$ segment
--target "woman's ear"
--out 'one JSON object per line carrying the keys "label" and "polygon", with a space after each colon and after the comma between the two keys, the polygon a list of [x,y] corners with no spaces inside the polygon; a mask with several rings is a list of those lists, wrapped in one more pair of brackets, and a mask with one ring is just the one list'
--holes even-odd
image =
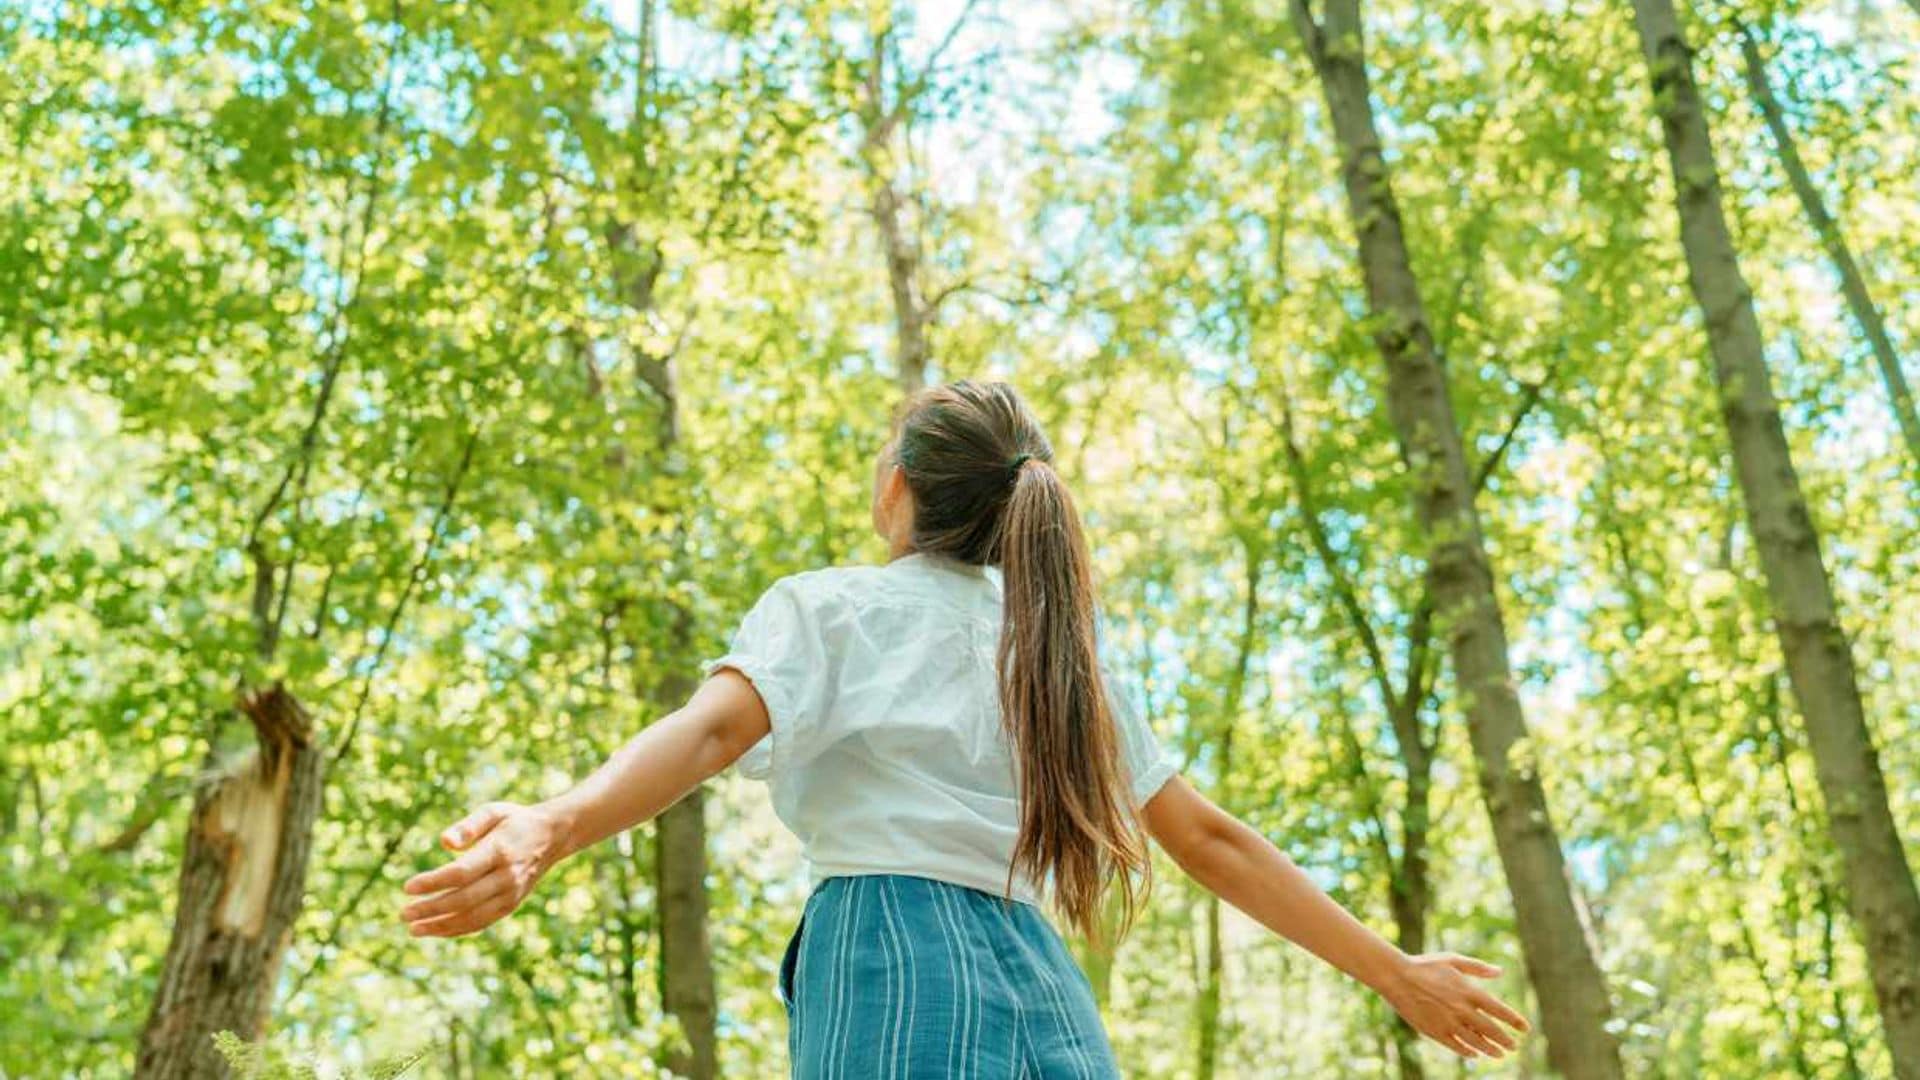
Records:
{"label": "woman's ear", "polygon": [[912,533],[914,516],[912,494],[903,468],[896,464],[885,465],[880,487],[878,514],[880,531],[893,547],[898,548],[905,544]]}
{"label": "woman's ear", "polygon": [[885,497],[890,508],[910,504],[911,500],[904,469],[896,463],[886,466],[884,483]]}

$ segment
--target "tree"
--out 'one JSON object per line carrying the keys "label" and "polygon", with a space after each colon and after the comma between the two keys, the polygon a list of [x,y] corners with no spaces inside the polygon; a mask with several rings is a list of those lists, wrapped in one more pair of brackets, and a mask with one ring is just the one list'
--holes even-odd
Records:
{"label": "tree", "polygon": [[[475,801],[551,795],[668,708],[758,594],[787,573],[885,557],[866,524],[873,461],[901,392],[946,376],[1008,378],[1043,418],[1090,527],[1115,678],[1204,788],[1405,948],[1452,948],[1508,965],[1502,993],[1534,998],[1471,741],[1474,686],[1447,657],[1458,624],[1429,591],[1431,545],[1415,495],[1444,470],[1407,468],[1374,318],[1323,87],[1285,6],[1238,0],[550,4],[204,5],[1,4],[0,311],[0,1017],[0,1074],[131,1075],[157,1000],[169,1031],[264,1022],[269,1054],[342,1074],[397,1055],[450,1078],[697,1071],[756,1077],[785,1071],[785,1019],[771,982],[806,895],[798,858],[757,783],[722,774],[682,813],[562,863],[512,919],[461,941],[411,941],[392,918],[400,880],[443,859],[433,834]],[[1513,762],[1539,773],[1628,1074],[1877,1077],[1894,1073],[1808,726],[1799,711],[1672,223],[1635,27],[1613,6],[1379,0],[1366,6],[1365,76],[1405,251],[1452,407],[1527,734]],[[1777,0],[1702,8],[1701,94],[1722,153],[1723,205],[1767,340],[1766,360],[1900,831],[1911,840],[1920,742],[1897,737],[1920,697],[1920,517],[1886,383],[1757,99],[1731,12],[1747,19],[1792,146],[1858,269],[1896,355],[1920,328],[1896,284],[1920,279],[1920,101],[1902,3]],[[1149,903],[1123,938],[1075,942],[1127,1075],[1447,1076],[1451,1063],[1396,1029],[1384,1003],[1212,901],[1160,858]],[[220,929],[223,860],[273,848],[259,936]],[[1560,1044],[1533,1037],[1498,1075],[1543,1075]],[[244,801],[247,848],[237,856],[222,825]]]}
{"label": "tree", "polygon": [[1773,605],[1776,630],[1817,765],[1830,828],[1845,865],[1848,905],[1866,948],[1884,1028],[1898,1076],[1920,1077],[1920,897],[1887,801],[1887,790],[1809,508],[1803,496],[1764,355],[1762,333],[1724,214],[1708,121],[1672,0],[1634,0],[1634,14],[1671,165],[1676,208],[1691,290],[1700,310],[1713,359],[1713,371],[1745,508]]}
{"label": "tree", "polygon": [[277,682],[272,688],[245,698],[239,708],[253,724],[259,746],[231,765],[196,798],[177,894],[175,928],[150,1018],[142,1037],[136,1075],[148,1077],[195,1077],[224,1072],[226,1066],[216,1051],[211,1036],[224,1030],[257,1037],[263,1029],[290,930],[302,904],[314,817],[318,813],[325,755],[315,743],[312,721],[298,701]]}
{"label": "tree", "polygon": [[[137,1057],[136,1076],[158,1078],[221,1075],[228,1068],[211,1043],[214,1032],[231,1031],[250,1039],[263,1032],[292,926],[301,909],[329,752],[306,707],[277,679],[268,690],[243,689],[238,709],[252,725],[254,748],[232,756],[219,745],[220,720],[211,724],[204,780],[196,790],[181,866],[173,932]],[[351,280],[352,295],[336,290],[331,324],[311,409],[294,453],[254,517],[243,547],[253,564],[251,609],[256,664],[269,665],[276,659],[300,559],[315,459],[342,369],[351,358],[356,300],[365,283],[368,238],[378,203],[371,178],[361,195],[354,248],[342,248],[337,270],[341,291]],[[371,135],[377,166],[389,125],[397,53],[404,33],[397,1],[388,19],[391,32]],[[429,557],[473,452],[470,436],[421,559]],[[416,565],[388,623],[388,640],[422,568]],[[336,757],[350,748],[361,719],[358,709],[346,723]],[[278,520],[284,525],[282,541],[270,547],[266,530]]]}
{"label": "tree", "polygon": [[1581,925],[1536,767],[1528,761],[1526,724],[1512,681],[1506,634],[1473,500],[1473,487],[1444,371],[1436,354],[1373,118],[1358,0],[1329,0],[1322,22],[1316,22],[1304,0],[1292,0],[1294,22],[1321,84],[1342,157],[1342,174],[1366,285],[1374,339],[1388,370],[1388,403],[1406,466],[1414,475],[1416,506],[1428,535],[1427,586],[1447,638],[1479,771],[1482,792],[1498,845],[1554,1066],[1571,1077],[1617,1077],[1621,1071],[1605,983]]}
{"label": "tree", "polygon": [[1920,491],[1920,418],[1882,312],[1874,301],[1862,271],[1842,230],[1809,172],[1778,96],[1774,92],[1759,42],[1751,26],[1735,18],[1733,27],[1739,39],[1743,73],[1755,106],[1760,113],[1778,151],[1780,163],[1813,231],[1830,259],[1849,310],[1874,357],[1887,392],[1888,403],[1906,443],[1916,489]]}

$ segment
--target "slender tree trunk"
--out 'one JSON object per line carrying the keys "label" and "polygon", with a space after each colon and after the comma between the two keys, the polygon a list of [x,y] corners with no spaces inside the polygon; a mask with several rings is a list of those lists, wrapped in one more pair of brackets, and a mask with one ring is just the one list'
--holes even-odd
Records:
{"label": "slender tree trunk", "polygon": [[[709,909],[704,788],[696,788],[657,817],[654,830],[653,863],[660,950],[658,984],[663,1010],[677,1021],[686,1042],[667,1051],[663,1064],[674,1073],[699,1080],[717,1076],[717,994],[708,931]],[[680,600],[668,600],[664,673],[655,686],[654,706],[664,711],[685,704],[696,688],[692,613]],[[642,358],[642,370],[649,375],[663,408],[658,449],[662,461],[670,460],[678,448],[677,398],[669,359]],[[675,525],[670,542],[677,566],[686,564],[688,537],[683,525]],[[663,501],[655,511],[679,519],[684,509]],[[667,482],[677,484],[677,471],[669,466]]]}
{"label": "slender tree trunk", "polygon": [[[707,931],[706,852],[703,790],[697,788],[661,814],[654,824],[654,865],[660,948],[658,984],[664,1010],[678,1022],[686,1043],[667,1052],[664,1064],[676,1074],[706,1080],[717,1074],[717,995]],[[659,482],[668,486],[654,510],[660,515],[683,521],[685,507],[677,504],[683,482],[676,463],[679,450],[679,402],[673,354],[655,356],[642,353],[635,356],[636,371],[659,407],[655,452],[664,474]],[[664,674],[656,683],[653,704],[662,709],[679,708],[695,690],[692,613],[679,600],[668,600]],[[630,226],[616,231],[616,241],[629,265],[623,277],[627,307],[637,315],[653,310],[653,291],[663,265],[657,247],[641,248]],[[684,525],[675,523],[669,543],[675,565],[685,566],[689,539]]]}
{"label": "slender tree trunk", "polygon": [[[1394,724],[1407,776],[1402,818],[1402,854],[1389,882],[1389,904],[1394,922],[1397,947],[1413,956],[1426,951],[1426,934],[1432,890],[1429,859],[1431,771],[1431,755],[1418,733],[1422,693],[1416,689],[1414,698],[1398,705],[1412,714]],[[1426,1080],[1418,1054],[1419,1034],[1402,1019],[1396,1017],[1394,1027],[1396,1058],[1401,1080]],[[1417,734],[1410,742],[1402,732],[1410,727]]]}
{"label": "slender tree trunk", "polygon": [[1205,962],[1202,970],[1203,980],[1196,1001],[1195,1077],[1199,1080],[1214,1080],[1218,1066],[1220,1031],[1220,1008],[1222,988],[1221,922],[1220,900],[1210,893],[1203,900],[1206,945]]}
{"label": "slender tree trunk", "polygon": [[1389,410],[1405,463],[1414,476],[1416,508],[1429,539],[1427,585],[1447,634],[1459,693],[1464,705],[1484,799],[1512,898],[1528,970],[1539,997],[1550,1062],[1563,1073],[1574,1078],[1614,1078],[1622,1075],[1617,1044],[1608,1029],[1611,1009],[1604,980],[1582,927],[1539,775],[1521,748],[1531,744],[1511,673],[1506,633],[1472,496],[1473,485],[1452,403],[1412,268],[1373,117],[1358,0],[1329,0],[1324,27],[1316,24],[1304,0],[1292,0],[1294,18],[1320,81],[1342,156],[1342,169],[1378,346],[1387,368]]}
{"label": "slender tree trunk", "polygon": [[[683,1039],[664,1050],[662,1065],[676,1074],[701,1080],[717,1076],[717,993],[708,933],[707,857],[703,790],[697,788],[661,814],[654,823],[653,865],[660,953],[657,980],[663,1010],[677,1022]],[[668,542],[672,565],[683,568],[688,564],[689,537],[684,523],[686,487],[680,451],[680,403],[675,366],[678,344],[661,355],[635,351],[635,372],[657,406],[655,458],[661,473],[656,486],[655,516],[674,520]],[[643,0],[635,86],[634,170],[630,177],[636,202],[664,200],[657,185],[667,144],[654,118],[653,105],[657,18],[655,0]],[[609,233],[624,303],[633,317],[644,318],[656,309],[655,288],[665,267],[658,243],[643,243],[633,222],[616,223]],[[653,705],[662,709],[679,708],[696,688],[693,615],[683,601],[665,600],[666,633],[661,676],[653,685]]]}
{"label": "slender tree trunk", "polygon": [[1771,86],[1764,58],[1750,27],[1740,22],[1738,27],[1745,77],[1755,102],[1777,146],[1784,171],[1812,227],[1834,266],[1848,308],[1873,354],[1887,390],[1890,405],[1908,448],[1911,475],[1920,483],[1920,417],[1881,311],[1873,301],[1866,280],[1835,217],[1830,213],[1801,156],[1781,104]]}
{"label": "slender tree trunk", "polygon": [[[1387,876],[1389,906],[1394,920],[1397,946],[1409,954],[1424,952],[1432,886],[1429,850],[1431,823],[1431,775],[1435,744],[1421,718],[1429,693],[1433,612],[1431,596],[1423,595],[1408,625],[1403,684],[1397,688],[1379,639],[1324,525],[1305,457],[1297,443],[1291,396],[1283,385],[1280,409],[1284,453],[1310,543],[1330,579],[1335,602],[1343,610],[1373,672],[1406,778],[1400,816],[1402,840],[1400,854],[1396,856],[1377,810],[1381,798],[1364,761],[1364,752],[1350,724],[1340,726],[1351,748],[1355,781],[1366,786],[1367,816],[1376,822],[1372,835]],[[1419,1056],[1419,1033],[1397,1015],[1390,1035],[1401,1080],[1425,1080]],[[1496,463],[1491,458],[1476,477],[1475,494]],[[1514,421],[1515,430],[1525,414],[1524,410]]]}
{"label": "slender tree trunk", "polygon": [[[659,987],[664,1010],[677,1019],[686,1038],[686,1048],[668,1053],[665,1063],[670,1070],[694,1080],[710,1080],[717,1075],[717,994],[708,931],[709,908],[704,787],[697,787],[659,816],[655,826],[654,858],[660,946]],[[696,689],[692,656],[692,614],[681,604],[674,601],[668,653],[670,675],[660,680],[660,704],[682,705]],[[676,547],[684,549],[684,533],[676,536]]]}
{"label": "slender tree trunk", "polygon": [[655,834],[661,953],[659,987],[665,1012],[677,1019],[686,1038],[687,1047],[670,1052],[664,1064],[675,1073],[700,1080],[717,1076],[716,993],[707,930],[709,907],[705,882],[706,868],[704,789],[697,788],[658,818]]}
{"label": "slender tree trunk", "polygon": [[196,792],[179,880],[175,922],[155,1000],[140,1040],[135,1076],[157,1080],[225,1076],[228,1069],[211,1042],[215,1033],[228,1030],[243,1038],[255,1038],[265,1026],[285,948],[301,907],[313,827],[320,805],[326,753],[314,740],[311,720],[298,701],[277,682],[271,689],[243,698],[239,707],[252,723],[258,744],[237,762],[208,761],[217,774]]}
{"label": "slender tree trunk", "polygon": [[1864,946],[1897,1076],[1920,1080],[1920,897],[1889,807],[1887,793],[1815,531],[1799,484],[1765,363],[1760,329],[1724,216],[1707,119],[1671,0],[1634,0],[1634,9],[1675,180],[1680,230],[1692,290],[1704,316],[1716,380],[1750,527],[1756,542],[1792,687],[1805,721],[1832,834],[1843,859],[1849,905]]}
{"label": "slender tree trunk", "polygon": [[896,138],[913,104],[903,85],[890,98],[887,87],[887,61],[893,30],[893,9],[889,0],[871,12],[873,23],[869,36],[871,54],[866,69],[862,120],[864,128],[859,157],[868,179],[870,205],[887,270],[895,327],[897,381],[903,393],[909,395],[925,387],[930,359],[927,332],[932,313],[920,281],[921,250],[906,218],[904,201],[897,186],[899,167]]}
{"label": "slender tree trunk", "polygon": [[[907,234],[902,215],[900,198],[891,175],[881,174],[875,165],[873,212],[878,224],[887,267],[894,312],[898,382],[904,392],[911,393],[926,386],[929,355],[927,340],[927,309],[920,295],[918,280],[919,257],[916,245]],[[887,150],[874,150],[869,157],[885,155]]]}
{"label": "slender tree trunk", "polygon": [[[1223,805],[1230,804],[1228,786],[1234,759],[1235,733],[1245,691],[1252,655],[1258,638],[1259,588],[1263,573],[1264,550],[1257,544],[1243,540],[1241,546],[1246,568],[1242,612],[1234,665],[1223,695],[1221,725],[1216,747],[1217,761],[1216,796]],[[1199,1080],[1211,1080],[1218,1070],[1224,971],[1220,899],[1210,893],[1204,898],[1207,950],[1202,982],[1196,1004],[1196,1075]]]}

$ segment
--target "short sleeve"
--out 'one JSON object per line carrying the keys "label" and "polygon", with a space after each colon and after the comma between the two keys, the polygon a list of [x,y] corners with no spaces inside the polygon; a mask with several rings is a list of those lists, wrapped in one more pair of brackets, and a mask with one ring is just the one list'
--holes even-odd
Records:
{"label": "short sleeve", "polygon": [[818,726],[819,715],[824,706],[828,666],[823,644],[800,590],[791,578],[774,583],[746,614],[732,638],[728,653],[702,663],[703,676],[728,667],[750,679],[769,714],[770,731],[735,762],[740,775],[765,781],[803,746],[808,731]]}
{"label": "short sleeve", "polygon": [[1102,675],[1112,707],[1114,721],[1121,737],[1122,758],[1129,776],[1135,807],[1145,805],[1179,770],[1179,764],[1172,752],[1162,745],[1148,722],[1142,705],[1131,687],[1113,676],[1112,671],[1103,665]]}

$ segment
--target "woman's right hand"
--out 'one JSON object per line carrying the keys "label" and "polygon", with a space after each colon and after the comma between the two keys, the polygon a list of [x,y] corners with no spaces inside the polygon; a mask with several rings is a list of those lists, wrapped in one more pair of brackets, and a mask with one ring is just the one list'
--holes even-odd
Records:
{"label": "woman's right hand", "polygon": [[1500,1058],[1517,1047],[1516,1033],[1525,1033],[1530,1027],[1525,1017],[1470,980],[1496,978],[1501,970],[1481,961],[1451,953],[1436,953],[1408,957],[1397,974],[1380,989],[1384,998],[1416,1030],[1465,1058]]}
{"label": "woman's right hand", "polygon": [[552,865],[564,857],[569,829],[558,813],[545,807],[494,802],[485,804],[442,834],[441,841],[446,850],[463,853],[445,866],[414,876],[403,885],[407,894],[423,897],[406,906],[400,914],[413,936],[459,937],[483,929],[514,911]]}

